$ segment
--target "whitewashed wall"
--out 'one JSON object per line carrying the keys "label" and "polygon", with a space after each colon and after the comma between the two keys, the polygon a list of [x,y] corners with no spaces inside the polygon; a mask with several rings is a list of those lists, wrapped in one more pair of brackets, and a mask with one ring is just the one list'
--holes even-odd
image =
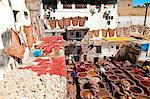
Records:
{"label": "whitewashed wall", "polygon": [[[119,16],[118,19],[118,23],[119,21],[118,26],[118,27],[122,27],[132,25],[144,25],[144,18],[146,17],[142,16]],[[150,16],[147,16],[147,22],[146,23],[149,28],[150,26]]]}

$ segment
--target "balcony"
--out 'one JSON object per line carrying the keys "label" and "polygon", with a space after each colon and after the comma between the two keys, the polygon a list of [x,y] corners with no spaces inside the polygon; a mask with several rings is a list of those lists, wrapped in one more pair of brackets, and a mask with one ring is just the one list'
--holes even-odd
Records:
{"label": "balcony", "polygon": [[63,4],[63,9],[72,9],[72,4]]}

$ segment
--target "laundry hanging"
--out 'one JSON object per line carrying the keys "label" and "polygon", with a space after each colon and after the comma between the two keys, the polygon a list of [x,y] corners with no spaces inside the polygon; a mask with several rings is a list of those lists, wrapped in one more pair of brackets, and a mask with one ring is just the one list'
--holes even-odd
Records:
{"label": "laundry hanging", "polygon": [[50,20],[49,22],[51,29],[55,29],[56,27],[56,20]]}
{"label": "laundry hanging", "polygon": [[72,22],[73,26],[77,26],[78,24],[78,17],[74,17],[73,19],[72,17]]}
{"label": "laundry hanging", "polygon": [[71,19],[69,18],[64,18],[64,24],[66,27],[70,26],[70,23]]}
{"label": "laundry hanging", "polygon": [[22,45],[19,39],[19,37],[17,33],[11,29],[11,43],[10,47],[6,50],[8,54],[9,55],[13,57],[13,56],[21,59],[23,58],[23,55],[25,50],[24,49],[24,45]]}
{"label": "laundry hanging", "polygon": [[79,17],[79,26],[84,26],[85,22],[85,19],[87,18],[83,17]]}
{"label": "laundry hanging", "polygon": [[121,36],[123,32],[122,28],[118,28],[117,30],[116,28],[116,36],[119,37]]}
{"label": "laundry hanging", "polygon": [[99,36],[99,30],[95,30],[93,31],[96,38],[97,37]]}
{"label": "laundry hanging", "polygon": [[34,38],[32,29],[32,25],[28,26],[23,26],[24,28],[24,32],[26,35],[28,45],[29,49],[31,49],[33,45],[34,41]]}
{"label": "laundry hanging", "polygon": [[88,31],[88,34],[89,38],[93,38],[93,31]]}
{"label": "laundry hanging", "polygon": [[130,27],[131,31],[132,32],[136,32],[136,27],[137,26],[133,25]]}
{"label": "laundry hanging", "polygon": [[144,27],[140,26],[138,27],[138,31],[141,35],[143,32]]}
{"label": "laundry hanging", "polygon": [[60,28],[61,29],[65,28],[64,27],[64,19],[60,19],[62,20],[57,20],[58,24],[58,25]]}
{"label": "laundry hanging", "polygon": [[115,29],[108,29],[109,35],[109,37],[113,37],[114,35]]}
{"label": "laundry hanging", "polygon": [[107,34],[108,30],[102,29],[102,35],[103,37],[107,37]]}
{"label": "laundry hanging", "polygon": [[123,28],[123,32],[125,36],[129,36],[130,33],[130,29],[125,27]]}

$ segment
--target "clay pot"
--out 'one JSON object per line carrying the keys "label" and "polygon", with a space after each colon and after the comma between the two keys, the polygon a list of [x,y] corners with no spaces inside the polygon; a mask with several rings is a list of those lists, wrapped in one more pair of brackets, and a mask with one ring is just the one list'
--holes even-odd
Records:
{"label": "clay pot", "polygon": [[90,80],[95,84],[99,83],[101,80],[102,79],[97,76],[94,76],[93,78],[92,76]]}
{"label": "clay pot", "polygon": [[72,22],[73,26],[77,26],[78,24],[78,17],[74,17],[73,19],[72,17]]}
{"label": "clay pot", "polygon": [[143,81],[145,79],[141,76],[137,75],[138,76],[134,76],[135,79],[139,81]]}
{"label": "clay pot", "polygon": [[133,69],[129,68],[125,70],[129,72],[133,71]]}
{"label": "clay pot", "polygon": [[83,17],[79,17],[79,26],[84,26],[85,22],[85,19],[87,18]]}
{"label": "clay pot", "polygon": [[51,29],[55,29],[56,27],[56,20],[50,20],[49,22]]}
{"label": "clay pot", "polygon": [[105,84],[102,82],[98,82],[99,88],[106,88]]}
{"label": "clay pot", "polygon": [[130,84],[132,86],[136,84],[132,81],[133,80],[128,79],[127,80]]}
{"label": "clay pot", "polygon": [[99,30],[95,30],[93,31],[96,38],[97,37],[99,36]]}
{"label": "clay pot", "polygon": [[109,37],[113,37],[114,35],[115,29],[108,29],[109,35]]}
{"label": "clay pot", "polygon": [[113,97],[109,96],[103,96],[99,99],[115,99]]}
{"label": "clay pot", "polygon": [[150,81],[143,81],[145,80],[141,81],[140,80],[140,84],[144,86],[145,87],[150,89]]}
{"label": "clay pot", "polygon": [[143,89],[137,86],[132,86],[131,85],[130,90],[133,94],[137,96],[141,95],[145,94],[144,93]]}
{"label": "clay pot", "polygon": [[93,31],[88,31],[88,34],[89,38],[93,38]]}
{"label": "clay pot", "polygon": [[77,75],[79,76],[77,77],[83,78],[87,76],[87,73],[83,72],[79,72]]}
{"label": "clay pot", "polygon": [[114,72],[111,71],[107,71],[103,74],[108,75],[114,75]]}
{"label": "clay pot", "polygon": [[99,89],[99,95],[100,97],[105,96],[110,96],[110,95],[109,91],[104,88],[100,88],[102,89]]}
{"label": "clay pot", "polygon": [[111,75],[107,76],[108,80],[112,81],[113,82],[118,82],[119,80],[120,79],[116,76],[114,75]]}
{"label": "clay pot", "polygon": [[79,78],[78,81],[81,85],[82,84],[88,83],[89,79],[87,78]]}
{"label": "clay pot", "polygon": [[121,28],[118,28],[116,31],[116,36],[119,37],[122,35],[123,31]]}
{"label": "clay pot", "polygon": [[85,72],[87,70],[84,68],[78,68],[78,70],[77,68],[78,72]]}
{"label": "clay pot", "polygon": [[136,99],[148,99],[150,98],[145,96],[139,95],[141,96],[137,96]]}
{"label": "clay pot", "polygon": [[117,75],[123,75],[123,72],[120,70],[114,70],[113,72]]}
{"label": "clay pot", "polygon": [[64,18],[64,24],[66,27],[70,26],[70,23],[71,19],[69,18]]}
{"label": "clay pot", "polygon": [[60,28],[61,29],[65,28],[64,27],[64,20],[62,18],[61,20],[57,20],[58,24],[58,25]]}
{"label": "clay pot", "polygon": [[135,76],[138,75],[138,72],[134,72],[132,71],[130,72],[129,72],[131,76]]}
{"label": "clay pot", "polygon": [[116,75],[120,78],[118,79],[126,79],[128,78],[124,75]]}
{"label": "clay pot", "polygon": [[89,90],[84,89],[80,91],[81,98],[83,99],[87,98],[90,99],[91,96],[92,98],[92,92],[91,94],[90,90]]}
{"label": "clay pot", "polygon": [[94,71],[90,70],[88,71],[88,75],[94,77],[94,76],[98,76],[98,73]]}
{"label": "clay pot", "polygon": [[107,34],[108,30],[106,30],[102,29],[102,35],[103,37],[107,37]]}

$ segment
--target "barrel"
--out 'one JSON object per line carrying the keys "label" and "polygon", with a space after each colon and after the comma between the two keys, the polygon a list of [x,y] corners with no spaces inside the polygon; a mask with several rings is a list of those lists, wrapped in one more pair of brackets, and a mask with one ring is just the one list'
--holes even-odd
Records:
{"label": "barrel", "polygon": [[94,30],[93,33],[94,31],[94,36],[97,37],[99,36],[99,30]]}
{"label": "barrel", "polygon": [[103,37],[107,37],[107,31],[109,30],[102,29],[102,35]]}

